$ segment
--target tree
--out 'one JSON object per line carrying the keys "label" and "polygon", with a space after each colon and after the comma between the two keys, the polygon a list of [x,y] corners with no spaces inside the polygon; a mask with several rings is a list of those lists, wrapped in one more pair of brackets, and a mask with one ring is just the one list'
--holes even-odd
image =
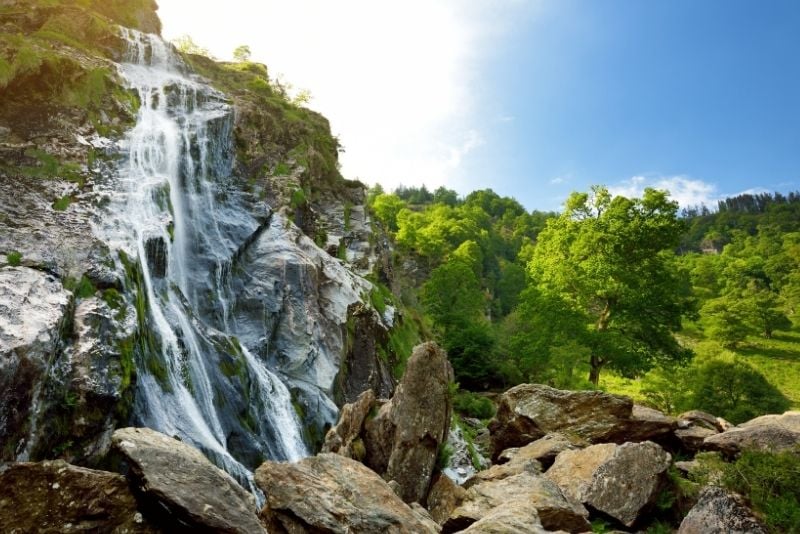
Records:
{"label": "tree", "polygon": [[581,315],[587,328],[587,344],[590,349],[590,381],[597,386],[601,369],[608,366],[628,376],[635,376],[647,370],[658,360],[683,360],[691,354],[677,342],[673,334],[680,329],[682,317],[693,314],[694,308],[687,273],[679,268],[673,252],[679,243],[684,226],[677,216],[677,203],[669,200],[666,193],[647,188],[641,199],[630,199],[620,196],[613,197],[605,187],[594,187],[591,193],[572,193],[561,216],[549,220],[540,235],[528,271],[544,297],[563,299],[572,311]]}
{"label": "tree", "polygon": [[743,362],[736,360],[732,362],[718,359],[712,359],[699,366],[690,379],[691,392],[687,405],[695,409],[700,409],[724,418],[735,424],[741,423],[760,415],[771,413],[781,413],[789,408],[791,404],[786,397],[759,372]]}
{"label": "tree", "polygon": [[182,35],[171,42],[180,52],[187,54],[199,55],[211,58],[212,57],[208,49],[201,46],[194,42],[192,38],[188,35]]}
{"label": "tree", "polygon": [[398,213],[406,206],[405,202],[397,196],[393,194],[381,194],[374,197],[372,204],[372,210],[378,220],[390,231],[397,231],[398,227],[397,222]]}
{"label": "tree", "polygon": [[251,54],[251,48],[247,45],[240,45],[234,49],[233,53],[233,57],[235,61],[240,62],[246,62],[250,60]]}

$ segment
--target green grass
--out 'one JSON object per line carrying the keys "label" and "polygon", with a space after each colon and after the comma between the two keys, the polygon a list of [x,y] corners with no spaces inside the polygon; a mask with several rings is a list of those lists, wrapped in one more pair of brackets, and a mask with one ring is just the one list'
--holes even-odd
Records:
{"label": "green grass", "polygon": [[[732,360],[737,357],[757,370],[791,402],[791,409],[795,410],[800,409],[800,331],[790,331],[776,332],[770,340],[760,336],[752,336],[735,349],[724,349],[717,342],[695,338],[685,339],[696,352],[695,358],[699,360],[710,357]],[[624,378],[606,369],[601,375],[600,384],[602,389],[611,393],[626,395],[638,402],[644,402],[646,399],[642,391],[642,380]]]}

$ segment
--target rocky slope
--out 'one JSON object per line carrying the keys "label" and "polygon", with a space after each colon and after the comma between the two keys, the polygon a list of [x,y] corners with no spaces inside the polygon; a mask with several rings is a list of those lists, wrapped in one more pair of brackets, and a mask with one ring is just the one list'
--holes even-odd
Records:
{"label": "rocky slope", "polygon": [[[418,346],[394,398],[379,400],[369,390],[355,403],[344,407],[339,424],[327,433],[325,452],[294,462],[265,461],[256,471],[255,480],[267,499],[260,508],[250,493],[189,445],[149,429],[124,428],[114,431],[108,465],[117,465],[121,474],[75,467],[64,462],[16,463],[0,467],[0,514],[5,530],[16,531],[62,532],[71,529],[116,532],[286,532],[504,533],[587,532],[599,528],[614,532],[673,531],[680,533],[765,533],[769,531],[742,497],[720,486],[712,469],[694,493],[674,493],[691,482],[685,473],[710,467],[701,454],[693,461],[673,462],[674,457],[713,450],[721,437],[743,449],[773,446],[768,441],[752,442],[748,437],[757,428],[761,436],[797,431],[797,412],[765,417],[725,430],[716,429],[702,444],[681,442],[678,431],[717,422],[713,416],[696,412],[664,421],[658,429],[646,421],[636,424],[614,412],[616,404],[629,402],[623,397],[610,398],[596,412],[597,427],[629,438],[590,444],[580,423],[572,433],[570,421],[588,420],[581,401],[588,392],[557,391],[543,386],[528,386],[502,394],[500,403],[514,400],[529,407],[520,415],[536,426],[561,421],[560,430],[501,452],[497,463],[458,485],[439,471],[442,463],[427,463],[432,450],[442,450],[451,407],[437,386],[453,376],[440,350],[432,345]],[[492,421],[492,438],[511,433],[502,416]],[[374,450],[385,451],[391,462],[375,466]],[[559,398],[560,408],[553,407],[553,398]],[[792,447],[800,447],[797,435]]]}
{"label": "rocky slope", "polygon": [[[218,63],[204,57],[180,55],[156,36],[160,28],[153,0],[101,2],[3,0],[0,4],[0,387],[0,460],[64,459],[93,467],[104,463],[114,429],[131,424],[151,426],[190,442],[242,480],[266,458],[280,459],[320,445],[326,429],[337,420],[338,406],[370,388],[381,396],[392,396],[395,380],[390,367],[401,356],[389,344],[393,326],[402,324],[387,301],[373,307],[375,287],[366,277],[377,279],[389,252],[372,230],[364,206],[364,186],[343,179],[337,169],[338,144],[323,116],[291,104],[270,82],[264,65]],[[289,431],[294,424],[302,445],[279,445]]]}

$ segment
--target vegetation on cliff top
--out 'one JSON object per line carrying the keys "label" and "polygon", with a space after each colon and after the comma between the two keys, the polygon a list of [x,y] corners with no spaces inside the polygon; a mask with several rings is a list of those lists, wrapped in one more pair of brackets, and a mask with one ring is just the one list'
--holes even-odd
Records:
{"label": "vegetation on cliff top", "polygon": [[[642,199],[609,198],[602,189],[573,197],[562,215],[527,212],[514,200],[481,190],[462,198],[448,189],[401,188],[389,195],[378,186],[367,195],[375,219],[396,239],[399,263],[412,259],[425,273],[420,282],[420,302],[428,322],[448,350],[461,386],[476,390],[536,381],[567,389],[593,386],[586,378],[599,351],[609,355],[599,385],[672,413],[701,407],[738,423],[759,414],[800,406],[800,342],[797,337],[800,278],[798,196],[746,197],[724,201],[719,213],[684,210],[682,214],[661,195],[651,191]],[[709,236],[687,238],[700,225],[726,244],[723,248],[706,250]],[[604,315],[603,299],[613,304]]]}

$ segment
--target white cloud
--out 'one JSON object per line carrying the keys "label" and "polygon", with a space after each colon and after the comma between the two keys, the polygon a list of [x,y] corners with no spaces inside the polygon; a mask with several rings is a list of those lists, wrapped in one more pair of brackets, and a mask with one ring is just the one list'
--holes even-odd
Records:
{"label": "white cloud", "polygon": [[571,181],[572,177],[572,175],[568,174],[566,175],[561,175],[551,179],[549,182],[552,185],[560,185],[565,184]]}
{"label": "white cloud", "polygon": [[681,175],[668,177],[660,176],[654,177],[636,176],[608,188],[612,194],[630,197],[640,197],[646,187],[668,191],[672,199],[677,201],[681,207],[695,206],[703,204],[713,209],[720,197],[716,185],[700,180]]}
{"label": "white cloud", "polygon": [[310,106],[326,115],[347,151],[341,157],[344,175],[391,187],[403,184],[453,185],[465,157],[481,145],[480,121],[474,97],[481,70],[492,44],[515,19],[514,13],[528,6],[519,0],[408,0],[400,2],[305,0],[228,0],[222,10],[216,3],[191,0],[158,0],[166,39],[186,34],[221,58],[230,58],[232,50],[240,44],[250,45],[253,59],[267,64],[273,77],[280,73],[296,87],[309,89],[314,97]]}

